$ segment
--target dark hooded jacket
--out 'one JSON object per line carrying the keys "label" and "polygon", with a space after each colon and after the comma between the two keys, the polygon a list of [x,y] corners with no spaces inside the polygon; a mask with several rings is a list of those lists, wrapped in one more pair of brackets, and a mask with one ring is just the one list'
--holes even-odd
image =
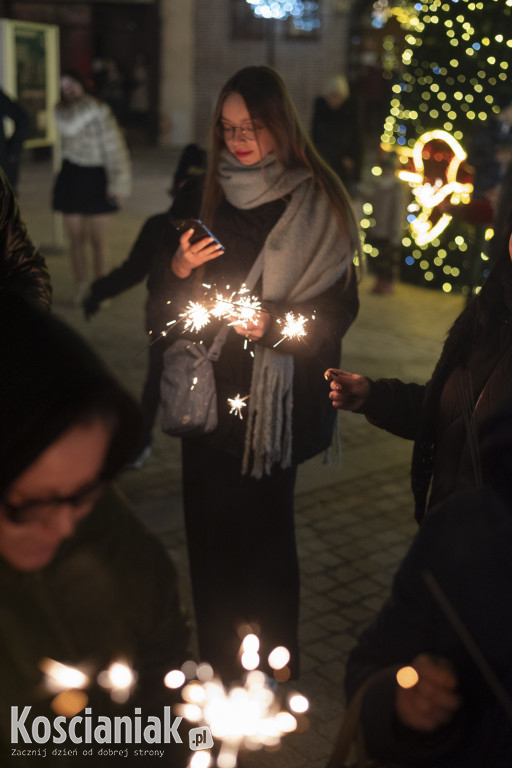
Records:
{"label": "dark hooded jacket", "polygon": [[370,422],[399,436],[414,441],[411,475],[411,482],[416,504],[416,518],[421,522],[427,509],[447,498],[453,492],[475,487],[479,480],[477,463],[482,425],[500,409],[509,395],[512,372],[512,265],[508,250],[508,237],[506,245],[481,291],[463,311],[450,331],[430,381],[425,385],[403,382],[397,379],[381,379],[370,382],[370,394],[359,410]]}
{"label": "dark hooded jacket", "polygon": [[[512,618],[508,606],[512,583],[512,559],[509,554],[512,535],[512,400],[509,396],[500,407],[480,428],[482,487],[452,495],[429,513],[395,578],[390,597],[372,624],[363,634],[348,660],[345,684],[348,698],[352,698],[362,683],[372,678],[363,700],[362,721],[365,741],[369,755],[399,766],[414,766],[418,768],[509,768],[512,763],[512,727],[510,716],[502,702],[503,695],[512,701]],[[457,676],[462,704],[460,709],[449,723],[430,734],[422,734],[399,723],[394,710],[397,671],[423,652],[449,660]],[[479,660],[482,656],[492,672],[483,674]],[[496,695],[489,681],[492,673],[501,693]]]}

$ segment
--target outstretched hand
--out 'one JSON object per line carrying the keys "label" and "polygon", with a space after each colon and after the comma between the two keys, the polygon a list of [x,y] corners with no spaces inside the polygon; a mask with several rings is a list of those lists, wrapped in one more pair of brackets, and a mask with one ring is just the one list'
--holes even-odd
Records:
{"label": "outstretched hand", "polygon": [[331,391],[329,397],[334,407],[339,409],[353,411],[359,409],[368,397],[370,390],[370,383],[366,377],[332,368],[328,368],[323,377],[330,382]]}
{"label": "outstretched hand", "polygon": [[218,257],[224,252],[224,247],[212,237],[204,238],[197,242],[191,244],[190,239],[194,233],[194,229],[188,229],[180,238],[180,246],[173,256],[171,263],[171,267],[176,276],[181,278],[185,278],[189,276],[193,270],[208,261]]}
{"label": "outstretched hand", "polygon": [[401,722],[408,727],[426,733],[431,732],[450,721],[460,706],[461,700],[457,692],[458,682],[455,674],[450,664],[446,659],[423,654],[416,657],[412,663],[412,667],[416,670],[418,677],[417,683],[411,687],[405,688],[397,684],[395,704],[397,714]]}

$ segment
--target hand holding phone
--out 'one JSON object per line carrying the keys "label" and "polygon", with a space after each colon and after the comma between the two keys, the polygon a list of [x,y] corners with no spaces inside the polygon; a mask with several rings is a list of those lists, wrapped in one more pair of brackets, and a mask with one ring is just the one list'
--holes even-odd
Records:
{"label": "hand holding phone", "polygon": [[224,254],[224,247],[203,223],[197,219],[184,219],[182,220],[173,220],[172,223],[181,234],[180,241],[180,247],[174,255],[171,264],[171,268],[176,275],[183,279],[188,277],[194,269],[208,261]]}
{"label": "hand holding phone", "polygon": [[204,239],[208,238],[219,247],[224,250],[223,246],[201,220],[192,218],[187,218],[185,219],[176,219],[172,220],[172,224],[178,231],[182,235],[189,230],[193,230],[189,240],[189,244],[194,244],[199,242]]}

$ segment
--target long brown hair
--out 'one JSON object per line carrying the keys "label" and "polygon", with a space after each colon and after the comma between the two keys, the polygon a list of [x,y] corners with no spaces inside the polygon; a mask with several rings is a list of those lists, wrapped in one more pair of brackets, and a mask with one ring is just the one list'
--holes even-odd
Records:
{"label": "long brown hair", "polygon": [[342,235],[348,236],[352,253],[356,253],[361,264],[361,253],[359,229],[348,193],[342,182],[318,154],[301,121],[284,82],[274,69],[266,66],[249,66],[239,71],[230,78],[221,90],[217,101],[211,133],[211,149],[202,204],[201,218],[212,227],[214,213],[224,195],[218,182],[217,175],[221,152],[226,146],[217,130],[225,100],[231,93],[238,93],[243,99],[252,120],[262,122],[273,137],[275,144],[274,154],[281,167],[285,170],[304,167],[310,169],[316,184],[327,194]]}

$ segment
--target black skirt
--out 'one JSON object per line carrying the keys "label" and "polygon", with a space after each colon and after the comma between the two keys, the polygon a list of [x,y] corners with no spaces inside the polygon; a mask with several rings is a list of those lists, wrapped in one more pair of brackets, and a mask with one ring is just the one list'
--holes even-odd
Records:
{"label": "black skirt", "polygon": [[105,169],[101,166],[80,166],[65,159],[54,184],[52,209],[67,214],[95,215],[111,213],[118,210],[118,205],[113,199],[107,196],[107,181]]}

